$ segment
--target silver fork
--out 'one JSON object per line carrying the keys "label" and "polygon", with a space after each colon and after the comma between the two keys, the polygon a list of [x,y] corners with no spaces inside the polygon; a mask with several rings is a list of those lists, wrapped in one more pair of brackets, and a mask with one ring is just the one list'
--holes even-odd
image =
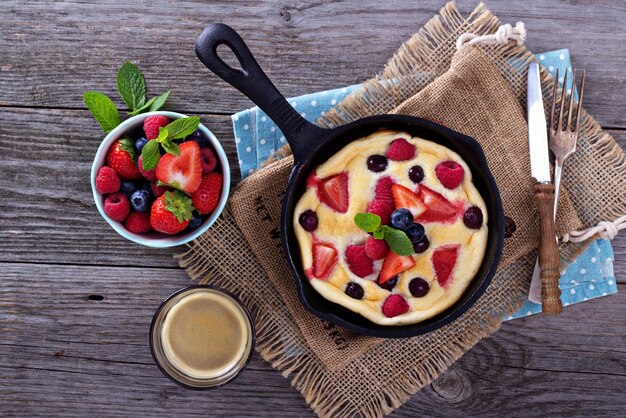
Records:
{"label": "silver fork", "polygon": [[[564,130],[563,123],[567,85],[567,70],[565,76],[560,101],[558,120],[556,120],[555,115],[558,87],[558,79],[559,75],[557,70],[552,93],[552,101],[550,115],[549,142],[549,147],[555,156],[554,183],[555,190],[554,209],[553,214],[555,222],[556,219],[563,166],[567,158],[576,151],[578,137],[584,92],[585,80],[585,71],[582,69],[582,77],[578,103],[576,109],[576,115],[575,128],[572,124],[572,116],[574,112],[574,90],[576,83],[576,70],[574,70],[572,88],[569,97],[567,121]],[[540,268],[537,260],[532,278],[528,297],[530,301],[537,303],[541,303],[541,289]]]}

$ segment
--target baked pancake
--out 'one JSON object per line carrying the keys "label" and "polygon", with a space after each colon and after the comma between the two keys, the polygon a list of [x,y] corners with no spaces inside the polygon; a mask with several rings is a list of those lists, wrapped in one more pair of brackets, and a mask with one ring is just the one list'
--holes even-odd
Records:
{"label": "baked pancake", "polygon": [[487,212],[483,199],[473,184],[470,169],[459,155],[446,147],[402,132],[379,131],[373,134],[350,143],[317,168],[309,177],[306,189],[296,205],[293,223],[303,266],[312,286],[326,299],[343,306],[378,324],[391,326],[413,324],[435,316],[452,305],[458,300],[474,277],[483,259],[487,241]]}

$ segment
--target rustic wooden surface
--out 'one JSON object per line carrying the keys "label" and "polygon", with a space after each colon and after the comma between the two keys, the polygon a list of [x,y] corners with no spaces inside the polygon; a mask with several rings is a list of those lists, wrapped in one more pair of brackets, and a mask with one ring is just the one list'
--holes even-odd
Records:
{"label": "rustic wooden surface", "polygon": [[[207,22],[222,21],[239,29],[270,77],[287,96],[360,82],[377,72],[393,51],[444,4],[440,0],[332,2],[270,1],[266,2],[74,1],[51,2],[4,0],[0,20],[0,224],[0,415],[142,415],[277,416],[313,416],[298,391],[256,356],[240,379],[220,390],[202,394],[178,388],[160,374],[150,358],[147,336],[151,315],[164,297],[190,282],[171,257],[175,250],[149,250],[122,240],[99,216],[92,200],[88,179],[91,161],[102,136],[82,101],[82,92],[94,88],[116,97],[114,76],[119,65],[128,58],[142,66],[151,93],[172,89],[168,109],[201,115],[202,120],[222,140],[234,167],[237,159],[228,115],[249,106],[251,102],[209,73],[194,56],[193,41]],[[560,317],[532,316],[506,323],[496,334],[478,344],[438,380],[411,398],[394,416],[438,415],[443,416],[623,415],[626,408],[626,298],[624,293],[568,307]],[[586,102],[588,111],[626,147],[626,118],[622,103],[626,94],[626,60],[624,56],[626,9],[621,2],[608,0],[589,2],[555,1],[515,2],[492,0],[487,4],[504,22],[524,21],[529,31],[528,45],[534,52],[569,46],[575,67],[587,68]],[[614,241],[617,275],[621,292],[626,292],[626,239],[623,234]],[[466,11],[476,3],[460,0],[459,6]]]}

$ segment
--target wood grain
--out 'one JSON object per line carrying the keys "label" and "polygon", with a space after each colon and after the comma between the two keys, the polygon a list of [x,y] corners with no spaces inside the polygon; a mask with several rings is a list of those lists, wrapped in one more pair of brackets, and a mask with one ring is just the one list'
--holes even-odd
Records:
{"label": "wood grain", "polygon": [[[10,415],[86,415],[166,415],[201,414],[216,416],[275,416],[278,409],[286,416],[313,416],[301,397],[282,376],[255,356],[247,370],[232,384],[214,392],[195,392],[179,388],[160,374],[150,355],[148,341],[149,323],[158,304],[173,291],[188,284],[189,280],[181,270],[2,263],[3,278],[0,285],[0,412]],[[533,316],[506,323],[498,333],[480,343],[434,383],[417,394],[393,416],[452,416],[471,409],[473,416],[575,415],[578,407],[590,415],[618,413],[626,408],[626,399],[619,395],[626,376],[625,338],[623,331],[626,327],[626,292],[613,296],[568,307],[560,317]]]}
{"label": "wood grain", "polygon": [[[0,105],[37,107],[84,108],[81,95],[88,90],[98,89],[113,97],[118,105],[123,105],[115,89],[114,76],[124,60],[136,62],[145,73],[149,92],[154,95],[171,88],[169,107],[185,113],[231,113],[251,105],[248,100],[209,72],[195,57],[193,45],[197,36],[208,23],[218,21],[230,24],[239,31],[269,76],[284,94],[291,96],[361,82],[376,73],[400,45],[438,11],[445,2],[441,0],[412,0],[347,2],[333,1],[301,2],[296,0],[253,2],[242,0],[226,2],[143,0],[128,2],[64,1],[49,2],[5,0],[0,28]],[[622,110],[622,99],[626,94],[625,56],[622,52],[626,37],[623,27],[626,16],[625,4],[611,0],[599,0],[590,4],[568,1],[515,2],[494,0],[487,5],[504,22],[524,21],[529,31],[527,44],[532,51],[540,52],[569,46],[575,67],[587,69],[586,108],[605,126],[626,127]],[[477,3],[472,0],[462,0],[458,2],[461,10],[470,11]],[[347,48],[350,38],[357,41]]]}
{"label": "wood grain", "polygon": [[[88,182],[91,161],[103,136],[82,103],[82,92],[93,89],[107,93],[123,108],[114,86],[115,73],[125,59],[137,63],[145,74],[150,95],[172,89],[167,109],[201,116],[203,122],[220,138],[228,154],[235,184],[239,179],[230,113],[252,106],[248,100],[202,66],[193,53],[195,38],[208,22],[221,21],[240,31],[269,77],[287,97],[360,82],[377,72],[401,43],[441,8],[443,0],[344,1],[188,1],[146,0],[97,2],[92,0],[35,1],[4,0],[0,22],[0,227],[0,416],[113,416],[117,415],[314,416],[300,395],[284,378],[255,356],[246,371],[233,383],[215,392],[194,392],[181,389],[162,376],[153,363],[148,348],[148,327],[154,310],[168,294],[191,283],[171,257],[176,250],[152,250],[124,241],[101,219],[95,208]],[[626,285],[620,283],[618,295],[567,307],[560,317],[531,316],[503,324],[502,329],[467,353],[434,383],[419,392],[391,416],[530,416],[623,415],[626,403],[621,395],[626,384]],[[626,121],[622,101],[626,95],[625,4],[611,0],[584,2],[567,0],[524,2],[490,0],[487,5],[504,22],[524,21],[529,33],[527,44],[534,53],[568,46],[574,67],[587,69],[586,108],[626,148]],[[626,284],[626,233],[613,241],[617,282]],[[471,10],[476,1],[459,0],[461,10]]]}

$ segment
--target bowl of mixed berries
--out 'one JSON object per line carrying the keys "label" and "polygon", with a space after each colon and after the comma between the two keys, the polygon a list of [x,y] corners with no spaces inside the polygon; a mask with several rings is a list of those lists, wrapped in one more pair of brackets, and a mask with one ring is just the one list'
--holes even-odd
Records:
{"label": "bowl of mixed berries", "polygon": [[137,115],[121,123],[106,136],[96,154],[91,172],[91,184],[96,205],[103,218],[122,236],[134,242],[147,246],[160,248],[181,245],[194,239],[207,230],[215,221],[226,205],[230,183],[230,170],[226,154],[216,137],[204,126],[199,123],[199,118],[186,116],[175,112],[157,111]]}

